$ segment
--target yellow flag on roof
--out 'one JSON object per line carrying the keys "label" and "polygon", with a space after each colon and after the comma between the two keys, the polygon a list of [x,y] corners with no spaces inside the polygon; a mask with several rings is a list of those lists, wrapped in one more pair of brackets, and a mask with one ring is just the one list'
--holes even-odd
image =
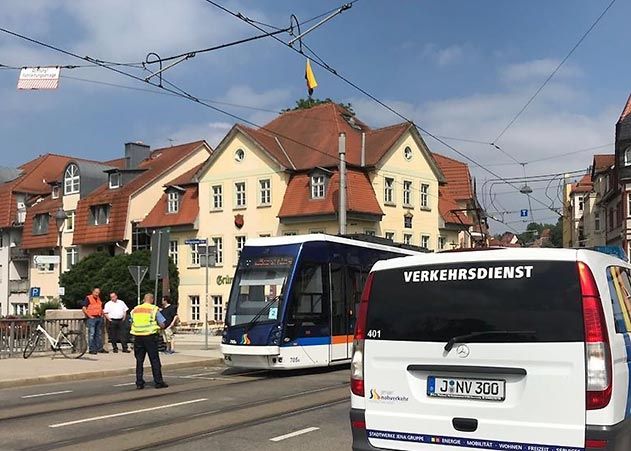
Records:
{"label": "yellow flag on roof", "polygon": [[308,58],[306,62],[305,77],[309,96],[313,95],[313,91],[318,85],[316,79],[311,67],[310,61]]}

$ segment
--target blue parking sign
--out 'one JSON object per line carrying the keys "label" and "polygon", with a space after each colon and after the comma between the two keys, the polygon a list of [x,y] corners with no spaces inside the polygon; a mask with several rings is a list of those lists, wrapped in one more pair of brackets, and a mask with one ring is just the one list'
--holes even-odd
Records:
{"label": "blue parking sign", "polygon": [[520,212],[520,217],[528,217],[528,209],[521,209]]}
{"label": "blue parking sign", "polygon": [[40,297],[41,289],[40,287],[31,287],[30,290],[29,296],[32,298]]}

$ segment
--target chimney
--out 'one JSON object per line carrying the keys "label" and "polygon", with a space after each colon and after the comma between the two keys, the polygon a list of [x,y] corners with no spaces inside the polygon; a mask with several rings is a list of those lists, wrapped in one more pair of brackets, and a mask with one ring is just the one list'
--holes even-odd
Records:
{"label": "chimney", "polygon": [[139,163],[146,159],[150,157],[151,151],[150,146],[139,141],[137,142],[130,142],[125,144],[125,154],[126,162],[125,169],[134,169],[138,168]]}
{"label": "chimney", "polygon": [[365,132],[362,131],[361,140],[361,162],[360,160],[361,167],[365,167],[366,162],[365,159],[365,138],[366,140]]}

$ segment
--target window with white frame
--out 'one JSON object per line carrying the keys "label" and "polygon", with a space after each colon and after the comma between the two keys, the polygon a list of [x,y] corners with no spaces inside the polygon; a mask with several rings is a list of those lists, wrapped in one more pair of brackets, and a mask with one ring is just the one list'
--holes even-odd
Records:
{"label": "window with white frame", "polygon": [[324,175],[313,175],[311,178],[311,195],[312,199],[321,199],[325,197],[326,191],[326,183]]}
{"label": "window with white frame", "polygon": [[404,206],[411,206],[412,204],[412,182],[404,179],[403,184],[403,202]]}
{"label": "window with white frame", "polygon": [[420,247],[427,249],[429,249],[430,243],[430,236],[428,235],[421,235],[420,240]]}
{"label": "window with white frame", "polygon": [[216,252],[216,264],[219,265],[223,264],[223,238],[221,237],[214,237],[212,239],[214,243]]}
{"label": "window with white frame", "polygon": [[194,244],[190,245],[190,262],[191,266],[199,266],[200,262],[198,246],[197,244]]}
{"label": "window with white frame", "polygon": [[168,192],[167,197],[167,212],[170,213],[177,213],[179,209],[179,200],[180,194],[176,191],[172,190]]}
{"label": "window with white frame", "polygon": [[224,322],[224,312],[223,297],[219,295],[212,296],[213,312],[213,319],[217,322]]}
{"label": "window with white frame", "polygon": [[241,253],[241,252],[244,246],[245,246],[246,238],[245,236],[236,236],[235,238],[236,248],[236,252],[237,262],[240,257]]}
{"label": "window with white frame", "polygon": [[441,250],[445,249],[446,243],[446,238],[443,236],[439,236],[438,239],[438,249]]}
{"label": "window with white frame", "polygon": [[102,204],[100,205],[95,205],[90,207],[90,224],[95,226],[107,224],[109,223],[109,218],[110,206],[107,204]]}
{"label": "window with white frame", "polygon": [[235,188],[235,208],[246,208],[246,186],[245,182],[237,182],[234,184]]}
{"label": "window with white frame", "polygon": [[422,183],[421,185],[420,194],[420,207],[423,209],[428,209],[429,207],[429,185],[427,184]]}
{"label": "window with white frame", "polygon": [[413,228],[412,227],[412,225],[413,215],[408,213],[404,215],[404,228],[409,229]]}
{"label": "window with white frame", "polygon": [[36,214],[33,220],[33,226],[32,235],[44,235],[48,233],[49,227],[50,218],[50,214],[46,213]]}
{"label": "window with white frame", "polygon": [[412,242],[412,235],[410,234],[404,234],[403,236],[403,240],[404,244],[410,245]]}
{"label": "window with white frame", "polygon": [[259,205],[264,206],[271,204],[271,179],[263,179],[259,181]]}
{"label": "window with white frame", "polygon": [[628,146],[624,152],[624,162],[625,166],[627,166],[631,165],[631,146]]}
{"label": "window with white frame", "polygon": [[212,206],[213,210],[219,210],[223,209],[223,186],[221,185],[216,185],[212,187]]}
{"label": "window with white frame", "polygon": [[577,199],[578,211],[583,211],[584,209],[584,197],[582,196],[578,196]]}
{"label": "window with white frame", "polygon": [[66,218],[64,227],[64,231],[67,232],[73,232],[74,230],[75,222],[75,218],[76,212],[74,211],[67,211],[66,214]]}
{"label": "window with white frame", "polygon": [[79,257],[78,248],[76,247],[69,247],[65,249],[66,253],[66,270],[70,270],[77,262],[78,264],[78,255]]}
{"label": "window with white frame", "polygon": [[114,172],[109,174],[109,188],[111,189],[115,189],[120,187],[122,183],[122,176],[120,172]]}
{"label": "window with white frame", "polygon": [[394,180],[393,178],[385,177],[384,190],[384,202],[388,204],[393,204],[394,202]]}
{"label": "window with white frame", "polygon": [[394,241],[395,239],[395,233],[393,232],[385,232],[385,237],[386,239]]}
{"label": "window with white frame", "polygon": [[24,316],[28,314],[28,304],[26,303],[13,303],[13,314],[17,316]]}
{"label": "window with white frame", "polygon": [[52,191],[51,195],[53,199],[55,199],[59,198],[60,194],[60,186],[56,185],[52,187]]}
{"label": "window with white frame", "polygon": [[67,195],[76,194],[80,192],[80,180],[79,169],[76,164],[70,164],[66,169],[64,175],[64,194]]}
{"label": "window with white frame", "polygon": [[196,295],[193,295],[189,296],[190,311],[191,315],[190,314],[191,321],[200,321],[201,315],[200,296]]}
{"label": "window with white frame", "polygon": [[169,257],[177,267],[178,263],[178,241],[176,240],[171,240],[169,243],[169,248],[168,255]]}

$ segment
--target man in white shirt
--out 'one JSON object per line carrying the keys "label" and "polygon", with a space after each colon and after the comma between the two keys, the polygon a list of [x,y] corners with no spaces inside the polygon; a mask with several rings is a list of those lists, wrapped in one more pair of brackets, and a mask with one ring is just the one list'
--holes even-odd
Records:
{"label": "man in white shirt", "polygon": [[105,317],[108,325],[108,333],[113,350],[114,353],[118,353],[117,343],[120,342],[122,347],[122,352],[129,353],[128,345],[127,341],[126,320],[128,308],[124,302],[125,301],[119,300],[116,292],[110,292],[110,299],[105,305],[103,311]]}

